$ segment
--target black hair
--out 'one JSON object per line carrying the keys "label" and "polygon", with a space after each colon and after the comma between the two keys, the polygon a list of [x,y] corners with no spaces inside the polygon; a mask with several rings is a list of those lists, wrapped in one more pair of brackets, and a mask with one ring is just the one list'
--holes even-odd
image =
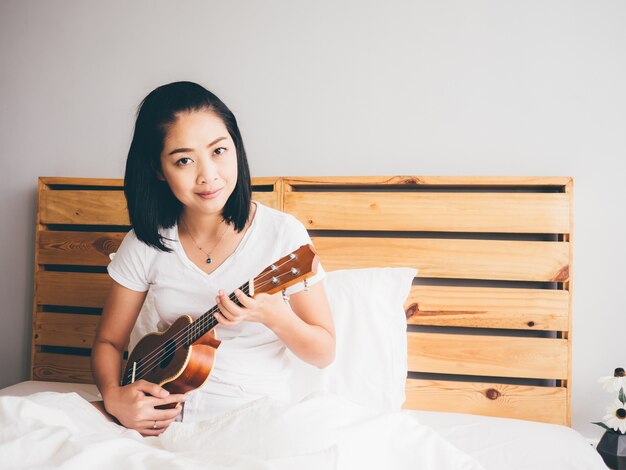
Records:
{"label": "black hair", "polygon": [[236,231],[240,232],[244,228],[249,216],[251,200],[251,185],[249,168],[242,138],[235,117],[228,107],[215,95],[194,82],[180,81],[158,87],[145,97],[138,109],[134,132],[126,163],[124,188],[131,225],[138,239],[150,246],[166,252],[173,251],[163,244],[164,237],[159,233],[159,228],[170,228],[176,223],[183,209],[182,205],[172,193],[167,183],[157,177],[161,169],[160,156],[163,148],[167,127],[175,121],[177,113],[206,110],[214,113],[222,119],[234,143],[237,157],[237,181],[234,189],[222,210],[222,217],[229,224],[233,224]]}

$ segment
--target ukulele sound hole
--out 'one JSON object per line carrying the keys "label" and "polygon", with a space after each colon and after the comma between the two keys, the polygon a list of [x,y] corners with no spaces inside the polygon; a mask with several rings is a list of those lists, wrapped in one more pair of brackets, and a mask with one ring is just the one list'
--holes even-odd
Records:
{"label": "ukulele sound hole", "polygon": [[167,367],[170,363],[175,353],[176,347],[176,343],[172,340],[168,340],[164,346],[164,353],[163,358],[159,364],[161,368]]}

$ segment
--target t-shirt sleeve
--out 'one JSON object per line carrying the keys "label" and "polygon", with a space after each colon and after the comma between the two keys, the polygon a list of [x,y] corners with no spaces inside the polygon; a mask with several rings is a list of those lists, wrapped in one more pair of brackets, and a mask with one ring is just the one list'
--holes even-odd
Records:
{"label": "t-shirt sleeve", "polygon": [[[302,223],[294,217],[290,217],[286,229],[285,237],[287,245],[287,251],[293,251],[306,244],[313,244],[309,235],[306,229]],[[312,285],[322,280],[327,275],[320,261],[317,266],[316,274],[308,278],[308,284]],[[304,285],[302,281],[286,289],[286,294],[291,295],[304,289]]]}
{"label": "t-shirt sleeve", "polygon": [[136,236],[133,230],[130,230],[123,240],[117,252],[112,256],[112,260],[107,267],[107,271],[112,279],[123,286],[134,291],[145,292],[149,289],[149,284],[147,278],[147,270],[146,265],[147,245],[140,241]]}

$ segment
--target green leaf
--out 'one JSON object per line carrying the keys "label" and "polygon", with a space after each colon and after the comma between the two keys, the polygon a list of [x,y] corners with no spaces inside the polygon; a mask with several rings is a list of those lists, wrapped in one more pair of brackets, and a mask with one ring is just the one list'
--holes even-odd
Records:
{"label": "green leaf", "polygon": [[624,405],[626,405],[626,396],[623,388],[620,388],[619,397],[620,402]]}
{"label": "green leaf", "polygon": [[602,422],[593,422],[592,424],[598,425],[599,426],[607,430],[611,430],[613,429],[607,426],[607,425]]}

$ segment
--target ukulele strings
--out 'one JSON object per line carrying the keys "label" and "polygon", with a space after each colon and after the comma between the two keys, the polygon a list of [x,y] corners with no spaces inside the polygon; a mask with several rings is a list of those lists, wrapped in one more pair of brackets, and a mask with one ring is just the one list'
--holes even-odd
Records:
{"label": "ukulele strings", "polygon": [[[143,364],[135,370],[136,380],[144,376],[141,372],[147,368],[151,367],[162,359],[163,352],[171,354],[175,353],[182,345],[177,346],[172,352],[168,350],[161,345],[145,356]],[[209,329],[213,327],[217,322],[211,314],[217,311],[218,307],[216,305],[204,315],[199,324],[195,325],[195,321],[182,330],[171,340],[176,342],[184,336],[197,329],[199,325],[206,326],[207,323],[211,323]],[[256,286],[260,288],[265,286],[271,282],[271,280],[259,282]],[[246,294],[249,294],[249,284],[245,284],[242,289]],[[228,296],[232,301],[237,302],[237,300],[233,293]],[[132,377],[132,369],[127,375],[127,379]],[[279,278],[290,273],[287,272],[277,276]],[[288,260],[277,267],[280,267],[292,260]],[[264,276],[273,274],[268,272]],[[153,357],[156,353],[157,357]]]}

